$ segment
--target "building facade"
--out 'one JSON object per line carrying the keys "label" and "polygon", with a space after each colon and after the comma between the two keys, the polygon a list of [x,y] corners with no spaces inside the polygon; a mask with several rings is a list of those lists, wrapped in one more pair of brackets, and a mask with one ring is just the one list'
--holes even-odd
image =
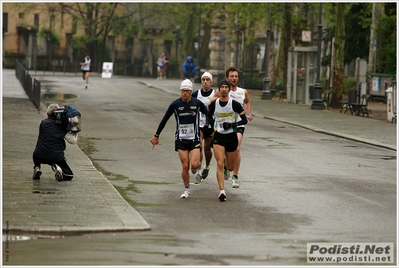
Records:
{"label": "building facade", "polygon": [[[79,63],[86,53],[99,54],[101,49],[83,48],[76,45],[76,37],[85,35],[85,28],[67,12],[54,11],[49,3],[2,3],[2,43],[3,68],[14,68],[16,59],[20,61],[27,69],[75,72],[80,70]],[[135,37],[123,38],[118,36],[114,36],[112,31],[107,35],[105,46],[105,53],[101,54],[102,61],[110,61],[114,63],[114,68],[119,74],[141,76],[151,76],[156,75],[156,67],[155,62],[160,52],[165,52],[169,59],[175,57],[172,53],[179,50],[172,47],[176,45],[172,40],[166,40],[162,32],[147,27],[146,32],[151,33],[151,39]],[[101,71],[101,62],[97,62],[94,71]],[[121,6],[119,12],[123,12],[125,7]],[[98,53],[93,53],[94,49]],[[71,5],[67,3],[63,5]]]}

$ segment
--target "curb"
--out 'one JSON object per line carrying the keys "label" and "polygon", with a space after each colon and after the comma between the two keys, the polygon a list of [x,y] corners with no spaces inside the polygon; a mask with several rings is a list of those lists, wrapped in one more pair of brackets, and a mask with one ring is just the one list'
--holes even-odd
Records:
{"label": "curb", "polygon": [[395,147],[385,144],[378,142],[360,138],[355,136],[344,134],[338,132],[326,131],[309,125],[305,125],[291,122],[287,120],[282,120],[277,118],[264,116],[263,118],[280,122],[307,129],[315,132],[337,137],[343,138],[349,140],[355,141],[369,145],[375,146],[381,148],[397,151]]}

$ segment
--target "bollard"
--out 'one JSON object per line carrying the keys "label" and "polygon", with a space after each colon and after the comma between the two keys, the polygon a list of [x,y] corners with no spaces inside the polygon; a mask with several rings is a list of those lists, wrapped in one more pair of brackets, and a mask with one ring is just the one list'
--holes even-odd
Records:
{"label": "bollard", "polygon": [[390,87],[385,91],[387,94],[387,118],[389,122],[393,122],[397,120],[396,119],[395,116],[393,112],[392,101],[392,95],[393,90],[392,87]]}

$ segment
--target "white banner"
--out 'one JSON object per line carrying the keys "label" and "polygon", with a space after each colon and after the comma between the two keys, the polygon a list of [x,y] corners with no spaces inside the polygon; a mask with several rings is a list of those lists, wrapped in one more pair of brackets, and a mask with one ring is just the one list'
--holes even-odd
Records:
{"label": "white banner", "polygon": [[113,69],[113,63],[111,62],[105,62],[103,63],[102,74],[102,78],[110,78],[112,77]]}

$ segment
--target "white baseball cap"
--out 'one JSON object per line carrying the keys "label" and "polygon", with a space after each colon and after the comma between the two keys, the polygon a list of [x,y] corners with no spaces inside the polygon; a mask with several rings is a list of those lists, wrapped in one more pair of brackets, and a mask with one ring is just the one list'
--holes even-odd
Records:
{"label": "white baseball cap", "polygon": [[193,85],[191,81],[192,80],[186,79],[181,82],[180,90],[184,89],[193,91]]}
{"label": "white baseball cap", "polygon": [[208,72],[203,72],[205,73],[201,76],[201,80],[203,77],[208,77],[212,82],[212,74],[211,74]]}

